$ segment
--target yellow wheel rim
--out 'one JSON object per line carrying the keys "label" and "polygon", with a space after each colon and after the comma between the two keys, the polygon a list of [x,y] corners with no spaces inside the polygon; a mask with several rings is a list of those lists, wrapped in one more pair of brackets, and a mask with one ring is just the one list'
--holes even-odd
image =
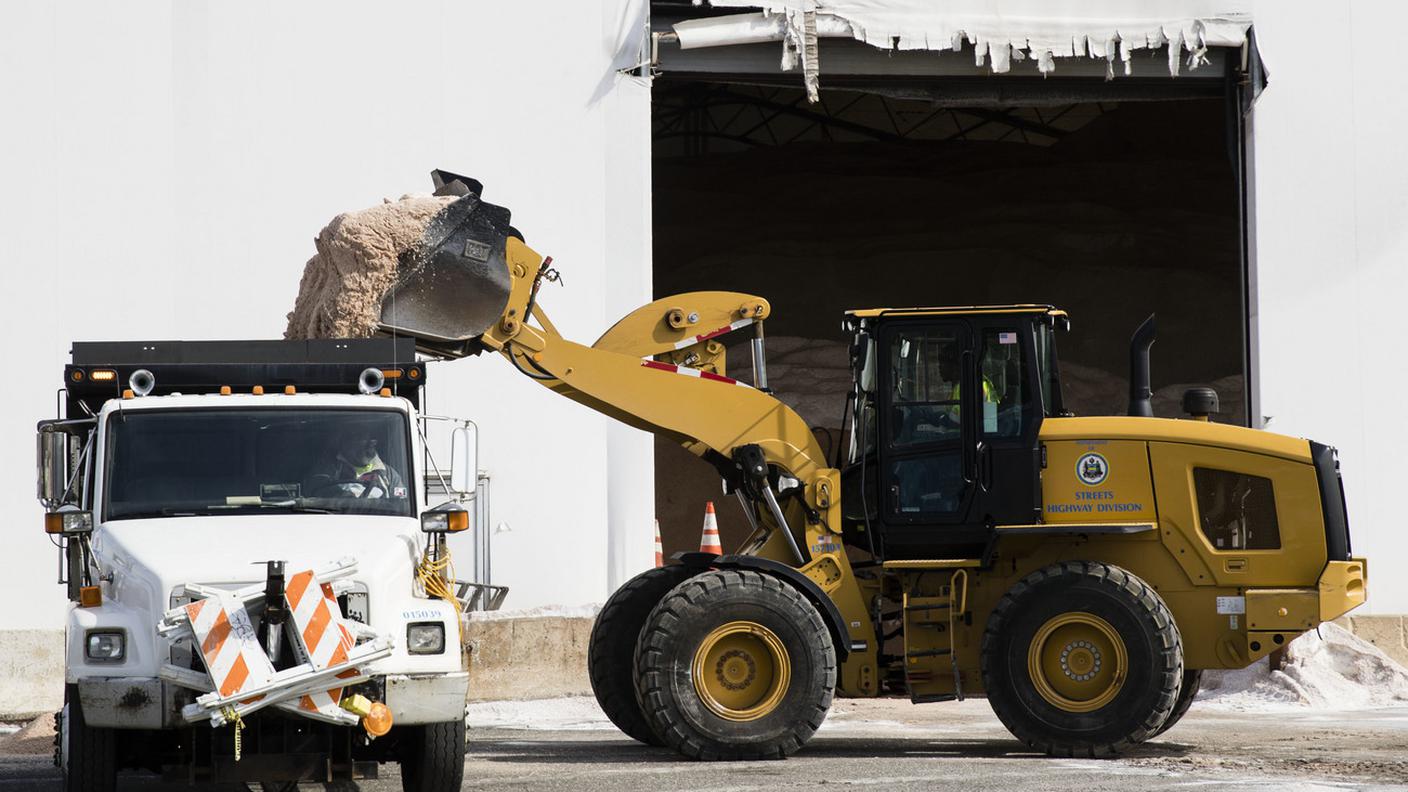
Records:
{"label": "yellow wheel rim", "polygon": [[717,716],[732,721],[751,721],[764,717],[775,709],[783,698],[789,685],[791,670],[788,653],[776,633],[757,623],[745,620],[727,623],[715,629],[704,638],[696,651],[692,668],[692,679],[697,694],[704,705]]}
{"label": "yellow wheel rim", "polygon": [[1081,713],[1094,711],[1114,700],[1128,675],[1128,660],[1125,645],[1118,633],[1108,622],[1090,613],[1072,612],[1052,617],[1037,631],[1029,646],[1028,671],[1036,690],[1049,703],[1065,711]]}

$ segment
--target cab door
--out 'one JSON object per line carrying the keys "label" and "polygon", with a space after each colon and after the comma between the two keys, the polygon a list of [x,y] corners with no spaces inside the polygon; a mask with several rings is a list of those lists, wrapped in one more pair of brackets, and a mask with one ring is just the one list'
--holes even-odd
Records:
{"label": "cab door", "polygon": [[1035,357],[1034,330],[1029,314],[992,314],[976,317],[972,323],[976,384],[973,394],[973,423],[975,499],[967,521],[989,525],[1037,523],[1041,516],[1040,489],[1041,452],[1038,437],[1043,411]]}
{"label": "cab door", "polygon": [[1007,314],[947,320],[919,319],[888,322],[880,328],[878,492],[888,558],[932,556],[937,551],[976,553],[984,546],[994,524],[1034,523],[1039,515],[1040,454],[1037,435],[1042,414],[1029,317]]}
{"label": "cab door", "polygon": [[973,493],[973,422],[966,420],[965,394],[971,390],[972,346],[968,325],[960,321],[904,321],[882,326],[880,338],[879,382],[882,386],[879,422],[881,513],[886,524],[895,528],[959,524],[965,520]]}

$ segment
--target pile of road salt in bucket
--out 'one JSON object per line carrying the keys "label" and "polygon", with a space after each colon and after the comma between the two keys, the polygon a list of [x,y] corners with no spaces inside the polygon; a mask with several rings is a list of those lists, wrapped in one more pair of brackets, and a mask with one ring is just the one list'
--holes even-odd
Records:
{"label": "pile of road salt in bucket", "polygon": [[1408,670],[1373,645],[1334,623],[1325,623],[1316,631],[1306,633],[1289,644],[1284,669],[1271,671],[1264,659],[1241,671],[1205,671],[1201,691],[1196,699],[1199,707],[1245,711],[1308,708],[1332,710],[1363,709],[1408,706]]}
{"label": "pile of road salt in bucket", "polygon": [[315,237],[316,254],[306,263],[294,309],[289,313],[285,339],[371,337],[377,329],[383,299],[394,284],[399,264],[420,239],[432,217],[456,198],[452,196],[439,197],[406,195],[396,201],[386,200],[382,205],[338,215]]}

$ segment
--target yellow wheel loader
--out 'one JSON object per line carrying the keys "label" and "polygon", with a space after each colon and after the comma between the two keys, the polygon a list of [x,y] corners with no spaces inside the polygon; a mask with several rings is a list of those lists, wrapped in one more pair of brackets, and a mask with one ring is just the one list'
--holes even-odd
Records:
{"label": "yellow wheel loader", "polygon": [[[833,697],[905,696],[918,703],[984,696],[1012,734],[1036,750],[1060,756],[1108,756],[1157,735],[1186,713],[1204,670],[1242,668],[1365,601],[1366,561],[1352,556],[1336,451],[1320,443],[1207,421],[1217,394],[1194,388],[1183,398],[1190,419],[1151,418],[1148,361],[1152,320],[1138,330],[1131,345],[1131,404],[1127,417],[1075,417],[1063,408],[1055,338],[1068,323],[1065,313],[1046,304],[858,310],[846,314],[854,376],[840,450],[828,460],[806,422],[769,392],[764,353],[766,298],[727,291],[670,296],[636,309],[589,346],[562,338],[539,303],[540,286],[558,273],[510,227],[508,210],[481,201],[477,181],[439,172],[436,184],[461,197],[438,215],[382,305],[383,330],[413,337],[426,353],[452,357],[497,351],[526,376],[592,409],[675,441],[715,467],[752,525],[748,539],[730,555],[687,553],[626,583],[603,607],[590,641],[590,676],[601,707],[628,736],[698,759],[781,758],[802,747],[823,721]],[[751,329],[754,382],[726,378],[724,333]]]}

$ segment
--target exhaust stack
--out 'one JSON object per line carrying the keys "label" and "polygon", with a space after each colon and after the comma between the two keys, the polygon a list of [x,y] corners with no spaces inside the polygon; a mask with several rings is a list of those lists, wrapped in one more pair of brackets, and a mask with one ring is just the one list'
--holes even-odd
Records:
{"label": "exhaust stack", "polygon": [[1130,375],[1129,379],[1130,397],[1128,415],[1135,416],[1152,417],[1150,358],[1150,349],[1155,341],[1155,315],[1151,314],[1137,329],[1131,338],[1130,349]]}

